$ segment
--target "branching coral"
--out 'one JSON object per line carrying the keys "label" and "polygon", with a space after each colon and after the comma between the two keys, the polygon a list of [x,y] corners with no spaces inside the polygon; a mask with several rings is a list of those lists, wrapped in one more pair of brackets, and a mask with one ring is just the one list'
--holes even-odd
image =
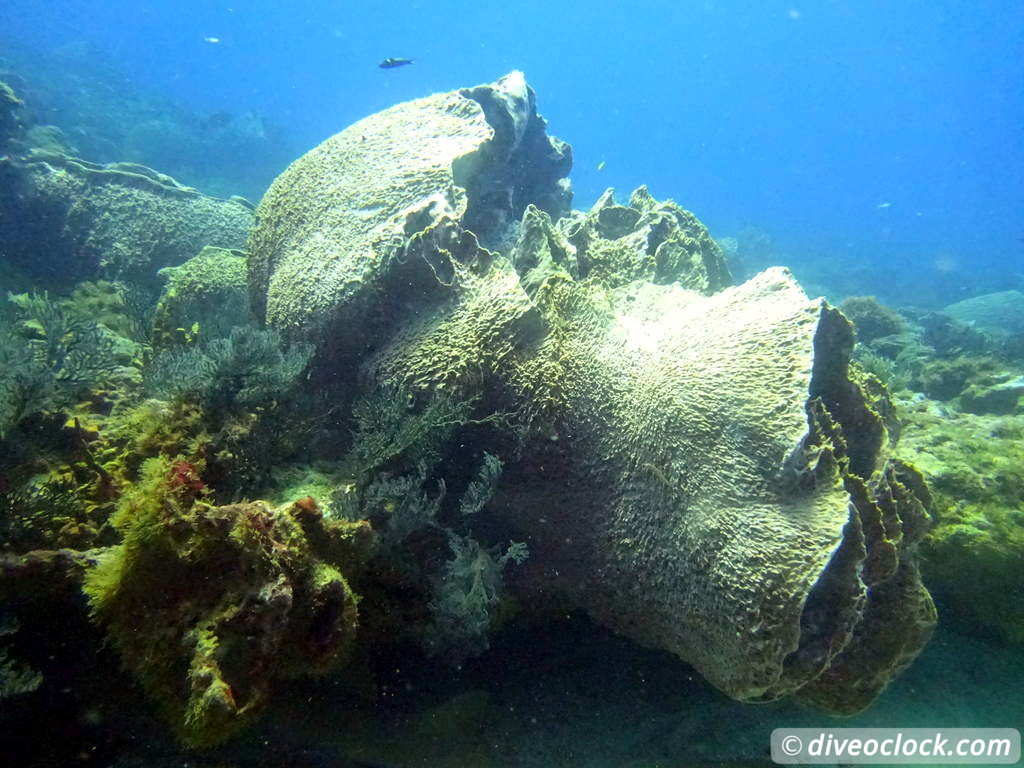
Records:
{"label": "branching coral", "polygon": [[0,492],[0,541],[3,547],[18,550],[64,546],[90,545],[95,538],[97,526],[95,521],[91,520],[84,501],[68,478],[54,477],[29,483],[22,487]]}
{"label": "branching coral", "polygon": [[[360,479],[354,486],[341,488],[331,501],[335,515],[349,520],[368,519],[381,536],[382,568],[401,572],[406,583],[420,584],[426,619],[412,636],[430,652],[456,664],[487,649],[493,611],[503,594],[502,572],[509,562],[521,563],[529,555],[525,543],[488,547],[461,529],[487,505],[500,479],[503,464],[497,456],[485,453],[478,474],[469,481],[460,497],[450,498],[445,477],[438,477],[443,452],[449,448],[459,428],[501,421],[498,416],[471,419],[472,402],[458,401],[448,394],[434,395],[416,408],[409,394],[384,387],[357,402],[354,409],[356,427],[350,464]],[[439,563],[436,552],[443,546],[451,556]]]}
{"label": "branching coral", "polygon": [[357,473],[364,474],[385,468],[400,458],[409,466],[431,465],[437,460],[440,450],[457,428],[469,422],[473,404],[472,400],[458,400],[449,395],[435,395],[418,408],[410,393],[383,387],[357,401],[352,409],[355,428],[353,458]]}

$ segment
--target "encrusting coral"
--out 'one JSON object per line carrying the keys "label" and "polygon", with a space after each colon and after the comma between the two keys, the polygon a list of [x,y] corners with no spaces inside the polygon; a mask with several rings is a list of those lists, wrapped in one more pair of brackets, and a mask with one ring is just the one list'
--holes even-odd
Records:
{"label": "encrusting coral", "polygon": [[[155,272],[162,267],[181,263],[208,244],[232,249],[243,246],[253,219],[250,206],[237,200],[219,200],[207,196],[147,167],[126,163],[100,165],[60,154],[36,154],[0,157],[0,230],[5,233],[5,259],[44,284],[65,283],[69,278],[126,280],[148,285],[158,284]],[[40,251],[48,254],[48,259],[38,259]]]}

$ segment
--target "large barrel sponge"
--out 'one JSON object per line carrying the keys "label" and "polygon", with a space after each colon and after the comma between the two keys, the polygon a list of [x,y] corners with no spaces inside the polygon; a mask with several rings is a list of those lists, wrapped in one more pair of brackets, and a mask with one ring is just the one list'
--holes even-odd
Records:
{"label": "large barrel sponge", "polygon": [[515,157],[516,137],[533,96],[516,80],[401,105],[355,125],[302,159],[278,181],[261,206],[261,222],[253,237],[250,286],[268,321],[330,345],[336,335],[349,337],[349,368],[335,368],[364,388],[453,393],[507,418],[518,449],[504,452],[505,472],[487,512],[529,542],[532,555],[518,586],[524,601],[581,607],[598,621],[642,643],[676,653],[732,697],[760,702],[794,693],[832,712],[850,713],[864,708],[923,647],[935,623],[934,605],[918,576],[914,553],[928,523],[929,495],[916,470],[890,458],[885,422],[848,368],[855,335],[847,319],[821,299],[809,300],[786,269],[771,269],[733,288],[721,253],[697,218],[640,190],[622,207],[608,194],[588,214],[574,213],[555,223],[541,205],[524,207],[515,247],[500,242],[500,255],[482,248],[498,236],[500,215],[473,215],[473,206],[507,215],[518,209],[496,190],[544,153]]}
{"label": "large barrel sponge", "polygon": [[[934,610],[913,563],[914,547],[926,528],[926,495],[917,473],[902,464],[883,465],[884,426],[846,370],[853,337],[848,321],[821,300],[808,300],[788,272],[774,268],[739,286],[706,297],[680,287],[638,282],[607,292],[572,285],[561,300],[564,335],[521,372],[524,400],[551,387],[533,372],[558,370],[560,401],[516,477],[510,473],[503,493],[507,515],[534,536],[537,588],[562,591],[599,621],[642,643],[675,652],[726,693],[743,700],[767,700],[800,691],[832,712],[861,710],[920,649],[934,624]],[[827,673],[833,675],[819,692],[817,684]]]}
{"label": "large barrel sponge", "polygon": [[419,390],[500,391],[493,408],[518,413],[527,441],[519,460],[508,463],[492,509],[526,538],[533,553],[520,586],[526,599],[582,607],[597,621],[643,644],[672,652],[692,664],[711,682],[734,698],[760,702],[796,693],[829,711],[846,714],[864,709],[921,650],[936,623],[934,605],[919,579],[915,549],[927,528],[929,495],[915,469],[883,456],[888,442],[883,421],[846,370],[854,336],[849,322],[821,300],[809,300],[786,270],[775,269],[714,295],[640,281],[611,290],[594,283],[573,283],[557,272],[531,301],[498,261],[487,275],[461,274],[459,296],[397,336],[362,366],[373,380]]}
{"label": "large barrel sponge", "polygon": [[296,160],[271,186],[258,208],[258,222],[250,241],[250,283],[253,307],[262,319],[292,336],[303,336],[324,346],[334,344],[343,353],[361,345],[378,313],[374,310],[400,257],[406,238],[443,219],[460,222],[465,219],[476,236],[484,241],[500,241],[510,224],[515,224],[528,202],[539,202],[555,216],[569,205],[568,183],[564,179],[572,160],[567,145],[544,135],[544,121],[536,113],[534,94],[518,71],[490,85],[435,95],[401,104],[359,121]]}

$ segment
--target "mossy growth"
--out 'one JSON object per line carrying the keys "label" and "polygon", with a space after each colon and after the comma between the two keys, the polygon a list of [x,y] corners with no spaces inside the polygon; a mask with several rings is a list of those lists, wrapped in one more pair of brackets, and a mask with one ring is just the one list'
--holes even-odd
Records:
{"label": "mossy growth", "polygon": [[242,251],[206,246],[199,254],[178,266],[161,269],[159,275],[167,281],[159,299],[153,323],[155,345],[162,346],[195,342],[196,338],[206,340],[227,336],[234,325],[246,325],[250,320],[246,259]]}
{"label": "mossy growth", "polygon": [[139,343],[148,343],[151,329],[153,298],[138,288],[119,282],[100,280],[80,282],[74,289],[67,300],[68,307],[80,316],[90,318],[121,338]]}
{"label": "mossy growth", "polygon": [[0,146],[15,134],[19,126],[18,112],[24,103],[17,95],[11,86],[4,81],[0,81]]}
{"label": "mossy growth", "polygon": [[124,538],[87,573],[84,586],[94,619],[104,627],[128,670],[133,674],[187,747],[204,748],[222,743],[252,722],[266,706],[275,679],[331,672],[346,661],[358,628],[357,599],[343,573],[362,567],[375,542],[368,524],[324,520],[315,502],[307,498],[275,511],[259,501],[218,507],[207,505],[202,463],[160,457],[145,461],[139,481],[123,493],[113,522]]}
{"label": "mossy growth", "polygon": [[1024,416],[985,416],[959,414],[933,401],[917,401],[901,410],[905,424],[898,451],[924,473],[936,499],[936,523],[922,546],[922,572],[926,584],[935,594],[942,610],[961,624],[993,632],[1018,642],[1024,642],[1024,592],[1020,583],[1024,567]]}
{"label": "mossy growth", "polygon": [[854,324],[857,334],[857,340],[861,343],[869,343],[879,338],[900,333],[905,329],[906,323],[898,312],[884,305],[875,296],[854,296],[846,299],[840,304],[840,308],[844,315]]}
{"label": "mossy growth", "polygon": [[923,392],[931,398],[944,401],[956,398],[973,382],[988,381],[993,373],[1000,369],[995,360],[987,356],[959,355],[948,359],[928,359],[913,376],[910,383],[913,388]]}

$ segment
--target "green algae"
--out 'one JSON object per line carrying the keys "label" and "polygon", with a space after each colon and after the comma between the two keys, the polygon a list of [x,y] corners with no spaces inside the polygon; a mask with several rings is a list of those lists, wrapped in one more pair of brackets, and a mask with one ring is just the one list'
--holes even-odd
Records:
{"label": "green algae", "polygon": [[311,498],[276,511],[259,502],[213,507],[204,502],[208,492],[201,478],[202,465],[181,459],[155,458],[145,462],[140,480],[122,496],[112,522],[123,535],[122,543],[106,551],[97,565],[87,572],[83,588],[95,620],[104,627],[127,669],[134,675],[185,745],[200,748],[218,745],[251,723],[267,705],[275,679],[321,674],[341,666],[348,658],[358,627],[357,600],[342,571],[359,567],[373,546],[373,534],[365,524],[325,521]]}
{"label": "green algae", "polygon": [[1024,570],[1024,415],[999,416],[958,413],[931,400],[903,405],[905,424],[899,447],[900,454],[915,464],[926,476],[936,498],[935,526],[922,545],[922,569],[926,582],[937,594],[943,607],[968,625],[979,626],[1013,641],[1024,642],[1024,598],[1020,591],[1020,575]]}

